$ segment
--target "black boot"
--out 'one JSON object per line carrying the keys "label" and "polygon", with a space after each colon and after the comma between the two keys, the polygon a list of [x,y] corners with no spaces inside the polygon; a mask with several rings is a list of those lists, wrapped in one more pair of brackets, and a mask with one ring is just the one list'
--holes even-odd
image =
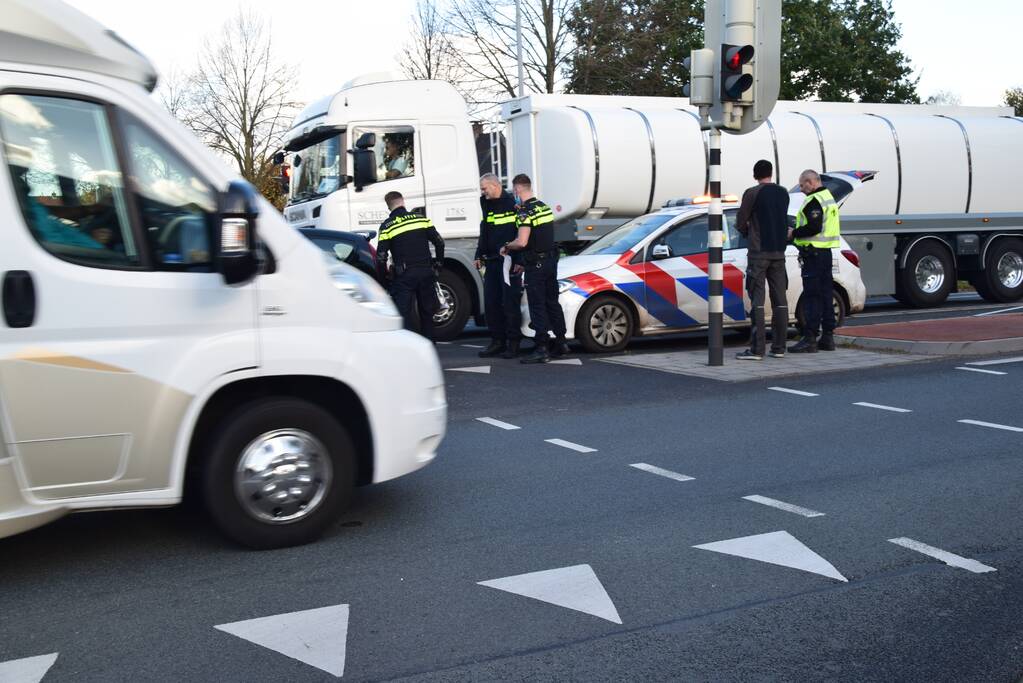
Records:
{"label": "black boot", "polygon": [[547,363],[551,360],[546,346],[538,344],[530,354],[520,359],[520,362],[524,364],[532,364]]}
{"label": "black boot", "polygon": [[478,357],[485,358],[494,357],[502,354],[506,350],[506,346],[503,342],[493,339],[488,347],[478,353]]}
{"label": "black boot", "polygon": [[788,348],[788,353],[816,353],[818,350],[818,345],[815,337],[811,335],[804,335],[798,343]]}
{"label": "black boot", "polygon": [[550,356],[553,358],[561,358],[571,353],[570,347],[565,339],[559,339],[554,342],[550,351]]}
{"label": "black boot", "polygon": [[832,334],[822,334],[817,343],[818,349],[822,351],[835,351],[836,347],[834,339]]}
{"label": "black boot", "polygon": [[514,359],[520,354],[520,343],[517,339],[513,341],[509,341],[504,351],[501,355],[502,358],[507,359]]}

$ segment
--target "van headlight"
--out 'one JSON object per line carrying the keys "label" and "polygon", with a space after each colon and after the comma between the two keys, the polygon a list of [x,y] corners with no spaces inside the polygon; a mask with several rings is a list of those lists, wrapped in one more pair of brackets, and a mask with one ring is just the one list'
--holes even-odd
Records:
{"label": "van headlight", "polygon": [[560,295],[572,289],[577,285],[571,280],[568,279],[558,280],[558,289]]}
{"label": "van headlight", "polygon": [[395,306],[390,296],[379,284],[366,274],[354,269],[334,266],[330,270],[331,279],[335,287],[346,294],[357,303],[382,315],[397,317],[400,315]]}

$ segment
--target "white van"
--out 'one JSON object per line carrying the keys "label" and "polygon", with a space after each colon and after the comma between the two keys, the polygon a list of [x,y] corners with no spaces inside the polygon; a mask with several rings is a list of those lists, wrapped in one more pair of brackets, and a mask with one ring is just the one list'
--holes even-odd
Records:
{"label": "white van", "polygon": [[333,264],[149,96],[156,76],[149,62],[100,25],[57,0],[6,3],[0,37],[0,278],[3,298],[0,325],[0,537],[18,533],[75,510],[174,505],[191,491],[204,500],[216,524],[232,539],[252,547],[269,548],[308,542],[339,516],[356,485],[390,480],[430,463],[444,435],[447,409],[441,368],[432,343],[405,330],[387,294],[371,278],[343,264]]}

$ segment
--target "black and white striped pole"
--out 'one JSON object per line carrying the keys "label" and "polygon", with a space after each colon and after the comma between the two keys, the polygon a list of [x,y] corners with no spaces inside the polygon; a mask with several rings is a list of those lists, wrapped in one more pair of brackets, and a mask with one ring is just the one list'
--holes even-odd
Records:
{"label": "black and white striped pole", "polygon": [[708,215],[708,366],[723,366],[723,226],[721,196],[721,130],[713,126],[709,132],[709,157],[708,161],[710,201]]}

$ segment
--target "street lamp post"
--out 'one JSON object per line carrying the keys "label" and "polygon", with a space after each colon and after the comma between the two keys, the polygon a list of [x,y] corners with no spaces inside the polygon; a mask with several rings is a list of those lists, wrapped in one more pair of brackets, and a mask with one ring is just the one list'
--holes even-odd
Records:
{"label": "street lamp post", "polygon": [[516,39],[517,59],[518,81],[518,97],[524,97],[524,71],[523,58],[522,35],[521,0],[516,0],[515,4],[516,10]]}

